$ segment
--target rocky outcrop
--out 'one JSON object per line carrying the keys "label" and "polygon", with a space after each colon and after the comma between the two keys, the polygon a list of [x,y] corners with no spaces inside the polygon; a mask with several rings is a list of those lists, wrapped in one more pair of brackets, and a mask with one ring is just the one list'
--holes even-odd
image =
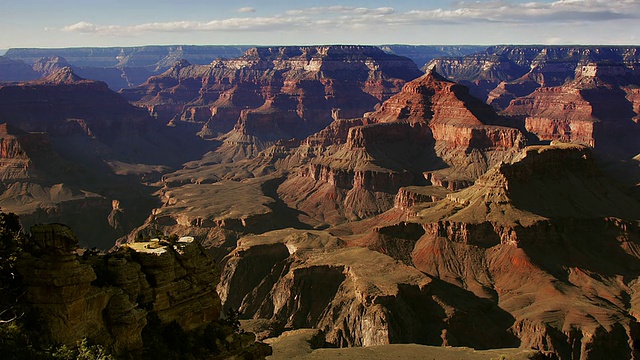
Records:
{"label": "rocky outcrop", "polygon": [[637,63],[640,57],[639,47],[611,46],[524,46],[502,45],[488,48],[483,52],[457,57],[445,57],[433,60],[426,65],[426,69],[433,69],[448,78],[461,83],[470,87],[472,94],[483,100],[488,100],[497,108],[505,109],[510,99],[521,96],[525,96],[538,87],[558,86],[573,79],[581,67],[593,62],[612,62],[624,64],[630,64]]}
{"label": "rocky outcrop", "polygon": [[405,85],[402,92],[390,99],[376,112],[368,115],[368,119],[373,122],[397,122],[424,123],[428,124],[434,140],[451,148],[508,148],[521,146],[521,134],[516,129],[501,127],[492,127],[486,125],[499,125],[504,123],[490,107],[470,95],[467,88],[445,79],[432,71],[422,77]]}
{"label": "rocky outcrop", "polygon": [[43,174],[39,174],[33,159],[37,162],[42,161],[43,164],[48,161],[55,161],[56,156],[49,139],[45,134],[29,133],[23,131],[11,125],[5,123],[0,125],[0,179],[6,185],[15,181],[24,181],[30,179],[41,177]]}
{"label": "rocky outcrop", "polygon": [[[152,110],[154,116],[175,123],[185,121],[200,128],[199,133],[205,137],[215,137],[230,131],[236,122],[235,128],[223,138],[228,146],[220,151],[221,160],[239,160],[242,153],[252,157],[279,139],[303,138],[324,128],[336,118],[348,119],[361,116],[398,91],[405,82],[419,76],[420,72],[409,59],[387,54],[375,47],[359,46],[311,46],[296,47],[252,48],[239,58],[216,60],[209,65],[192,65],[185,61],[178,62],[163,74],[151,78],[142,86],[121,92],[127,99]],[[239,146],[243,151],[233,150]]]}
{"label": "rocky outcrop", "polygon": [[87,253],[80,258],[74,252],[77,248],[77,239],[68,227],[58,224],[33,226],[31,230],[31,239],[26,247],[27,253],[21,255],[18,268],[26,286],[26,300],[29,305],[38,309],[43,328],[51,341],[71,345],[84,338],[112,348],[119,354],[139,350],[143,347],[141,333],[147,322],[147,314],[155,313],[164,325],[174,321],[187,331],[201,329],[218,318],[221,308],[215,289],[217,278],[213,264],[200,247],[190,238],[183,238],[173,243],[154,241],[133,244],[109,255],[91,255]]}
{"label": "rocky outcrop", "polygon": [[33,70],[39,73],[41,77],[47,77],[62,69],[67,67],[71,70],[70,64],[63,57],[57,56],[50,56],[52,57],[42,58],[38,59],[32,66]]}
{"label": "rocky outcrop", "polygon": [[448,192],[441,186],[428,187],[420,186],[401,187],[396,196],[394,203],[394,207],[406,211],[421,203],[429,203],[438,201],[444,199]]}
{"label": "rocky outcrop", "polygon": [[[368,346],[402,342],[442,345],[470,345],[478,347],[506,346],[515,344],[514,339],[500,334],[509,326],[509,317],[499,314],[495,308],[462,293],[457,293],[457,300],[445,293],[442,284],[407,266],[401,265],[385,255],[361,248],[342,248],[339,240],[324,233],[293,230],[289,229],[240,239],[236,250],[227,257],[218,289],[224,306],[240,308],[246,316],[268,318],[290,328],[316,327],[325,333],[327,342],[341,346]],[[475,316],[483,318],[483,326]],[[483,314],[493,314],[489,318]],[[480,338],[478,331],[484,333]]]}
{"label": "rocky outcrop", "polygon": [[[273,176],[264,176],[254,180],[236,181],[224,179],[199,179],[203,182],[183,183],[171,178],[165,180],[166,187],[161,192],[163,205],[153,210],[144,223],[120,241],[134,243],[137,234],[153,233],[154,229],[160,229],[164,232],[197,237],[216,261],[221,259],[233,249],[238,238],[246,234],[260,233],[271,230],[300,224],[291,213],[274,194],[275,188],[283,180]],[[182,181],[192,181],[188,173]]]}
{"label": "rocky outcrop", "polygon": [[515,99],[502,113],[523,123],[527,131],[532,133],[542,140],[558,140],[586,144],[602,151],[630,156],[637,154],[638,148],[636,139],[640,131],[635,120],[638,116],[633,106],[633,95],[629,96],[628,89],[635,88],[640,81],[638,77],[633,75],[633,70],[623,64],[591,63],[580,68],[574,80],[561,86],[540,88],[529,95]]}
{"label": "rocky outcrop", "polygon": [[519,130],[498,125],[504,122],[490,107],[470,95],[467,88],[447,80],[433,71],[403,86],[403,91],[389,99],[375,112],[367,114],[363,119],[337,122],[305,140],[304,144],[319,146],[328,143],[327,139],[336,140],[336,144],[326,146],[329,150],[313,159],[282,184],[278,193],[287,204],[319,220],[334,225],[345,220],[360,219],[386,211],[392,207],[396,193],[403,186],[434,184],[455,190],[469,185],[495,163],[514,156],[524,143],[523,135]]}
{"label": "rocky outcrop", "polygon": [[[72,345],[77,341],[85,337],[110,345],[117,344],[117,351],[131,350],[142,347],[141,330],[147,324],[144,311],[136,308],[131,300],[124,298],[116,291],[108,291],[91,286],[91,282],[96,279],[96,274],[90,265],[80,263],[73,252],[77,247],[77,240],[68,228],[61,225],[36,226],[32,229],[33,243],[31,251],[35,253],[23,256],[19,268],[27,289],[26,301],[40,310],[41,320],[51,340]],[[122,321],[129,323],[128,329],[111,334],[107,328],[107,322],[117,323],[113,330],[120,330],[118,325],[122,325]],[[107,319],[103,318],[103,311],[107,313]],[[110,307],[111,298],[115,300]]]}
{"label": "rocky outcrop", "polygon": [[[550,147],[528,148],[520,161],[495,167],[465,190],[447,195],[446,199],[416,213],[426,233],[416,242],[411,258],[418,269],[473,292],[477,296],[491,300],[516,318],[511,330],[522,342],[522,346],[535,348],[565,358],[596,359],[604,352],[616,353],[616,357],[629,358],[637,356],[635,349],[629,346],[638,328],[634,306],[629,303],[614,301],[606,307],[599,300],[631,296],[640,264],[634,250],[638,245],[638,204],[610,183],[599,170],[590,151],[580,146],[557,145]],[[629,282],[610,282],[620,276],[627,278]],[[590,297],[596,292],[598,299]],[[527,278],[526,283],[517,279]],[[606,253],[607,261],[601,258]]]}

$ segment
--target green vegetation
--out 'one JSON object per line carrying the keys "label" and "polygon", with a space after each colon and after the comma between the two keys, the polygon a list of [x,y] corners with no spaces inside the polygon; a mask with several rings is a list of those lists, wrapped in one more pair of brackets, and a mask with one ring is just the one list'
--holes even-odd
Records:
{"label": "green vegetation", "polygon": [[162,325],[156,314],[150,313],[147,318],[147,325],[143,330],[142,336],[145,347],[141,358],[150,360],[162,358],[168,360],[189,359],[209,359],[218,356],[225,358],[232,355],[242,359],[259,359],[271,354],[271,350],[267,345],[255,343],[255,336],[250,333],[246,333],[240,330],[237,311],[229,310],[227,314],[227,318],[210,324],[201,332],[185,332],[175,320],[167,325]]}

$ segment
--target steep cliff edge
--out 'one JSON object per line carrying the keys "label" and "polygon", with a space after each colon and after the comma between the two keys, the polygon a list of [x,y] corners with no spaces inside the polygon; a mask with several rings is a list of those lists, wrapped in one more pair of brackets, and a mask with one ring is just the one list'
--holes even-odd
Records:
{"label": "steep cliff edge", "polygon": [[550,147],[528,147],[522,159],[513,163],[496,166],[467,189],[447,195],[446,199],[417,213],[416,222],[423,224],[426,233],[417,241],[411,256],[416,268],[471,291],[479,297],[489,299],[516,318],[511,331],[522,341],[521,346],[534,348],[555,354],[561,358],[595,359],[602,357],[632,358],[638,354],[633,344],[638,332],[635,303],[635,288],[640,268],[637,250],[640,245],[639,209],[637,201],[629,197],[601,174],[589,150],[580,146],[559,145]]}
{"label": "steep cliff edge", "polygon": [[364,119],[338,122],[305,140],[306,144],[320,146],[331,142],[325,153],[311,159],[309,164],[288,178],[280,187],[278,193],[288,205],[334,226],[346,219],[355,220],[381,213],[391,208],[398,189],[403,186],[433,184],[456,189],[467,186],[494,164],[513,157],[525,142],[520,130],[499,125],[505,122],[489,106],[470,95],[467,88],[447,80],[432,71],[420,78],[406,84],[402,91],[383,103],[377,111],[366,115]]}
{"label": "steep cliff edge", "polygon": [[634,70],[622,64],[594,63],[581,67],[574,80],[561,86],[539,88],[530,95],[514,99],[502,113],[503,114],[523,123],[527,131],[535,135],[541,140],[558,140],[581,143],[595,148],[600,151],[610,153],[623,158],[629,158],[637,154],[640,149],[637,139],[640,135],[640,127],[636,121],[637,115],[633,93],[640,81]]}
{"label": "steep cliff edge", "polygon": [[33,307],[37,308],[48,336],[51,340],[71,345],[85,337],[92,341],[112,347],[118,352],[142,349],[142,330],[147,323],[148,309],[159,317],[163,325],[175,320],[186,330],[202,328],[219,317],[220,309],[219,299],[214,291],[217,277],[212,263],[193,240],[185,237],[174,244],[139,243],[110,255],[94,255],[79,257],[73,253],[77,246],[77,240],[69,228],[63,225],[36,225],[31,229],[32,237],[26,248],[29,253],[21,255],[18,267],[26,286],[26,300]]}
{"label": "steep cliff edge", "polygon": [[[185,333],[199,333],[218,323],[221,310],[220,299],[215,291],[218,275],[212,261],[192,238],[183,238],[166,241],[156,239],[124,246],[114,253],[100,255],[86,252],[81,256],[76,255],[77,240],[70,228],[60,224],[32,226],[31,236],[25,245],[25,252],[19,255],[17,267],[26,289],[25,298],[27,309],[36,311],[45,341],[73,346],[82,339],[102,346],[118,355],[140,357],[158,350],[148,348],[156,345],[144,342],[158,335],[153,332],[170,328]],[[212,354],[232,356],[252,352],[259,358],[267,354],[261,346],[253,346],[253,334],[230,333],[226,340],[213,337],[207,340],[215,343],[208,349],[215,349]]]}
{"label": "steep cliff edge", "polygon": [[593,62],[610,62],[630,65],[638,62],[640,58],[640,52],[638,46],[568,46],[564,45],[550,46],[499,45],[490,47],[484,51],[468,55],[456,57],[444,57],[433,60],[424,67],[428,69],[433,69],[446,77],[469,87],[473,95],[483,100],[489,99],[498,109],[508,106],[507,99],[517,96],[524,96],[539,87],[558,86],[567,81],[573,80],[577,71],[583,66]]}
{"label": "steep cliff edge", "polygon": [[245,237],[238,242],[238,247],[226,258],[218,291],[225,307],[239,307],[245,316],[267,318],[285,327],[296,328],[315,327],[325,332],[327,342],[340,346],[367,346],[407,342],[436,345],[472,346],[482,348],[517,346],[517,340],[506,332],[513,319],[487,301],[479,299],[468,292],[461,291],[377,252],[358,247],[344,248],[340,240],[324,232],[286,229],[255,236]]}
{"label": "steep cliff edge", "polygon": [[359,117],[400,90],[404,83],[421,75],[415,64],[406,58],[387,54],[378,48],[370,46],[310,46],[294,47],[252,48],[239,58],[216,60],[209,65],[193,65],[181,60],[163,74],[153,77],[139,87],[122,91],[123,96],[138,105],[147,107],[156,118],[195,128],[203,138],[221,138],[226,143],[219,151],[219,161],[237,160],[255,155],[279,139],[303,138],[324,128],[335,119]]}

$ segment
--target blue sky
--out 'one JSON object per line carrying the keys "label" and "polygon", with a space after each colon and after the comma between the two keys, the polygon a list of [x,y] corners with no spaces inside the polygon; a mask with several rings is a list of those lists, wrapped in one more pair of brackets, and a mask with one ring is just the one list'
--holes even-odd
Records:
{"label": "blue sky", "polygon": [[260,45],[357,43],[362,44],[402,43],[409,44],[630,44],[640,44],[640,0],[501,0],[465,1],[443,0],[428,1],[408,0],[385,1],[375,0],[296,1],[292,0],[229,0],[225,1],[205,0],[0,0],[0,48],[23,47],[120,46],[154,44],[255,44]]}

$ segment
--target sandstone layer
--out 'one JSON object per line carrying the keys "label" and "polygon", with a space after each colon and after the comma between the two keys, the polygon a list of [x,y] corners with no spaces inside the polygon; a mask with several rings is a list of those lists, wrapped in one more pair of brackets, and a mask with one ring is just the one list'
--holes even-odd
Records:
{"label": "sandstone layer", "polygon": [[628,158],[637,154],[640,149],[637,141],[640,136],[640,127],[637,121],[638,114],[634,92],[640,81],[634,70],[622,64],[600,63],[591,63],[580,68],[575,79],[560,86],[539,88],[529,95],[514,99],[502,113],[523,124],[526,130],[542,140],[557,140],[581,143],[622,158]]}
{"label": "sandstone layer", "polygon": [[304,141],[309,145],[332,144],[320,155],[288,178],[279,188],[279,194],[288,205],[306,213],[319,220],[334,225],[344,221],[360,219],[386,211],[393,206],[395,195],[401,187],[431,183],[455,190],[468,185],[495,163],[512,157],[524,143],[523,134],[517,129],[499,126],[503,121],[490,107],[470,95],[467,88],[446,80],[433,71],[406,84],[401,92],[387,100],[377,111],[366,115],[361,121],[338,122]]}
{"label": "sandstone layer", "polygon": [[398,91],[404,83],[422,74],[409,59],[387,54],[375,47],[359,46],[311,46],[296,47],[252,48],[239,58],[214,60],[210,65],[193,65],[186,61],[180,61],[164,73],[149,79],[144,85],[121,92],[125,97],[136,104],[147,107],[153,116],[176,125],[195,127],[202,137],[213,138],[225,134],[223,148],[219,150],[221,160],[236,160],[256,154],[279,139],[303,138],[325,127],[335,119],[359,117]]}
{"label": "sandstone layer", "polygon": [[489,47],[484,51],[468,55],[456,57],[446,57],[435,59],[424,67],[428,69],[433,69],[448,78],[468,86],[473,94],[483,100],[488,100],[498,108],[505,108],[508,100],[515,97],[527,95],[538,87],[557,86],[574,79],[576,72],[583,66],[593,62],[611,62],[630,65],[640,61],[640,52],[637,46],[524,46],[502,45]]}

